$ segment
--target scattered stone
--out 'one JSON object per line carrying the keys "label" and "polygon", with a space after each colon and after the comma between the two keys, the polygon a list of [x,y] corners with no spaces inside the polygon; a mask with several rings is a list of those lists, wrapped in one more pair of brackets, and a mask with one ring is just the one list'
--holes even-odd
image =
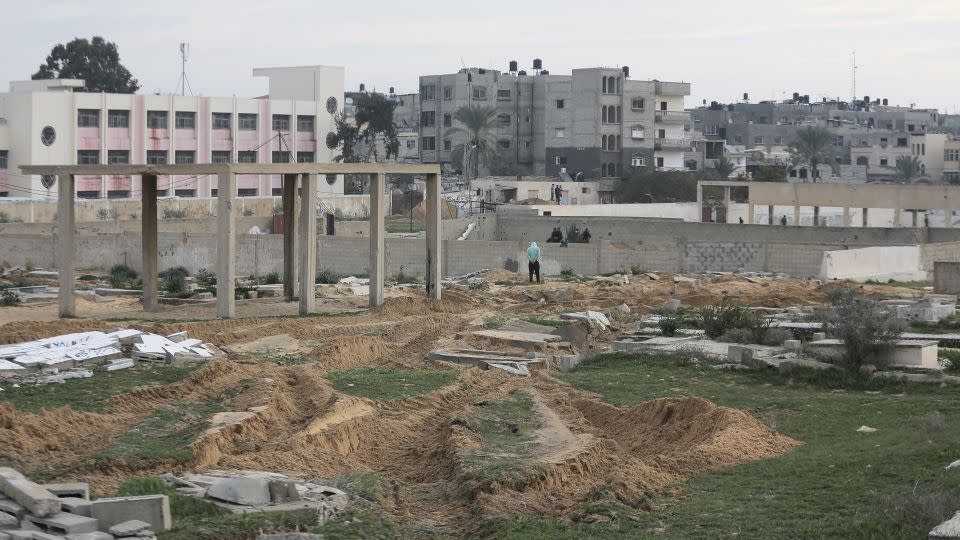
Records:
{"label": "scattered stone", "polygon": [[89,484],[85,483],[55,483],[51,484],[44,484],[41,486],[60,498],[67,497],[86,499],[89,499]]}
{"label": "scattered stone", "polygon": [[862,433],[872,433],[877,431],[877,429],[865,425],[861,425],[856,431]]}
{"label": "scattered stone", "polygon": [[149,522],[153,531],[162,531],[169,530],[172,526],[169,499],[166,495],[148,495],[144,496],[122,497],[99,499],[91,502],[90,515],[99,521],[101,531],[115,525],[127,521],[132,517]]}
{"label": "scattered stone", "polygon": [[960,511],[958,511],[952,518],[940,524],[930,531],[928,537],[929,540],[954,540],[960,538]]}
{"label": "scattered stone", "polygon": [[692,285],[696,287],[700,285],[700,280],[698,279],[681,276],[673,276],[673,283],[687,283]]}
{"label": "scattered stone", "polygon": [[826,333],[820,332],[816,332],[812,334],[812,341],[821,341],[826,339]]}
{"label": "scattered stone", "polygon": [[69,534],[65,536],[65,540],[113,540],[114,536],[105,532],[99,531],[94,532],[75,534]]}
{"label": "scattered stone", "polygon": [[207,489],[207,496],[216,499],[237,504],[254,506],[267,504],[271,503],[271,498],[267,479],[263,478],[242,477],[222,478]]}
{"label": "scattered stone", "polygon": [[960,460],[956,460],[945,467],[945,469],[950,469],[960,467]]}
{"label": "scattered stone", "polygon": [[833,369],[840,369],[839,367],[833,364],[811,360],[799,359],[783,360],[778,366],[778,371],[781,375],[788,374],[796,367],[803,367],[822,370]]}
{"label": "scattered stone", "polygon": [[61,505],[57,497],[45,489],[31,481],[14,469],[3,467],[0,471],[0,491],[15,501],[37,517],[44,517],[61,511]]}
{"label": "scattered stone", "polygon": [[151,527],[150,523],[138,520],[129,520],[109,527],[108,532],[113,535],[119,537],[123,537],[134,536],[141,532],[149,530]]}
{"label": "scattered stone", "polygon": [[19,519],[12,515],[5,513],[0,512],[0,531],[7,529],[17,528],[19,525]]}
{"label": "scattered stone", "polygon": [[671,298],[662,305],[662,310],[671,313],[675,313],[680,309],[681,305],[681,301],[677,299]]}
{"label": "scattered stone", "polygon": [[790,340],[785,340],[783,344],[784,348],[787,350],[796,352],[800,351],[801,347],[801,340]]}
{"label": "scattered stone", "polygon": [[53,534],[73,534],[94,532],[98,530],[98,520],[89,517],[66,513],[53,513],[45,517],[39,517],[31,515],[24,516],[24,521],[29,522],[43,531]]}
{"label": "scattered stone", "polygon": [[740,363],[749,365],[754,355],[753,349],[747,346],[730,344],[728,347],[727,352],[727,360],[733,363]]}
{"label": "scattered stone", "polygon": [[861,374],[868,375],[873,375],[877,371],[877,367],[872,364],[865,364],[860,366],[859,371]]}
{"label": "scattered stone", "polygon": [[658,280],[660,279],[659,275],[658,275],[654,273],[646,273],[644,274],[648,279],[653,280]]}

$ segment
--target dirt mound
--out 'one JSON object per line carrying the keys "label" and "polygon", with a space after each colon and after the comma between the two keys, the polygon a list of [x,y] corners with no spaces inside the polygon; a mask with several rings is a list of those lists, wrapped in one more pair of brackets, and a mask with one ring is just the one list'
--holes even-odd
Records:
{"label": "dirt mound", "polygon": [[463,313],[469,310],[469,306],[453,300],[443,299],[436,301],[421,297],[406,296],[386,299],[383,305],[371,310],[371,314],[383,317],[405,317],[415,315],[423,315],[431,313]]}
{"label": "dirt mound", "polygon": [[111,328],[110,323],[93,320],[80,320],[62,319],[39,323],[35,321],[17,321],[0,325],[0,345],[32,341],[63,334],[91,331],[101,331]]}

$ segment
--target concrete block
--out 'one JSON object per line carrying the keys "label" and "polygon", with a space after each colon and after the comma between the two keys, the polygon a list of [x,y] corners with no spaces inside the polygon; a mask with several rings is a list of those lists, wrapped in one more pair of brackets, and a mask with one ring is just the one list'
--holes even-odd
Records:
{"label": "concrete block", "polygon": [[727,358],[730,362],[734,362],[747,364],[753,357],[754,351],[749,347],[741,345],[736,345],[732,344],[728,346],[727,353]]}
{"label": "concrete block", "polygon": [[59,497],[72,497],[84,499],[89,499],[89,485],[86,483],[55,483],[53,484],[43,484],[42,487]]}
{"label": "concrete block", "polygon": [[0,468],[0,492],[17,502],[31,513],[40,517],[46,516],[60,511],[61,505],[57,497],[45,489],[29,480],[13,468]]}
{"label": "concrete block", "polygon": [[110,527],[134,518],[150,523],[153,531],[168,531],[172,526],[169,499],[166,495],[148,495],[146,496],[107,498],[92,501],[90,508],[91,517],[99,520],[100,530],[105,532]]}
{"label": "concrete block", "polygon": [[580,361],[579,357],[576,355],[561,355],[559,361],[559,367],[561,371],[568,371],[572,369],[578,365]]}
{"label": "concrete block", "polygon": [[271,480],[267,483],[271,502],[278,503],[294,501],[300,501],[300,496],[296,488],[296,483],[288,480]]}
{"label": "concrete block", "polygon": [[95,532],[87,533],[69,534],[65,536],[65,540],[113,540],[114,536],[108,533],[97,531]]}
{"label": "concrete block", "polygon": [[10,499],[4,497],[0,497],[0,513],[11,515],[20,520],[28,511],[21,505]]}
{"label": "concrete block", "polygon": [[826,339],[826,333],[820,332],[816,332],[812,334],[812,341],[821,341]]}
{"label": "concrete block", "polygon": [[90,510],[91,502],[90,500],[77,497],[63,497],[60,499],[61,503],[62,511],[73,514],[90,517]]}
{"label": "concrete block", "polygon": [[19,524],[19,519],[12,515],[4,513],[0,513],[0,530],[11,529],[18,528]]}
{"label": "concrete block", "polygon": [[44,517],[39,517],[28,515],[23,518],[45,532],[58,535],[94,532],[98,530],[98,521],[92,518],[68,513],[57,513]]}
{"label": "concrete block", "polygon": [[240,477],[222,478],[207,489],[207,496],[213,498],[232,503],[251,506],[267,504],[271,502],[268,480],[262,478]]}
{"label": "concrete block", "polygon": [[801,347],[801,340],[785,340],[783,344],[784,348],[791,351],[799,351]]}
{"label": "concrete block", "polygon": [[126,537],[135,536],[141,532],[149,530],[152,526],[148,523],[140,520],[129,520],[113,526],[109,528],[109,534],[119,537]]}

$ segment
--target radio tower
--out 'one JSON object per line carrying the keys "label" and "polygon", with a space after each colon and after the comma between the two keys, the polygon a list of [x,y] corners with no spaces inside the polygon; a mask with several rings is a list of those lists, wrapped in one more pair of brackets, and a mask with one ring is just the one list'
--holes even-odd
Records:
{"label": "radio tower", "polygon": [[179,46],[181,58],[181,75],[176,88],[175,93],[179,93],[183,96],[185,96],[188,89],[193,96],[192,88],[189,83],[186,72],[185,67],[189,52],[189,43],[181,42]]}
{"label": "radio tower", "polygon": [[856,53],[854,49],[852,52],[852,60],[851,83],[852,101],[855,101],[857,99],[856,84],[856,76],[858,68],[856,61]]}

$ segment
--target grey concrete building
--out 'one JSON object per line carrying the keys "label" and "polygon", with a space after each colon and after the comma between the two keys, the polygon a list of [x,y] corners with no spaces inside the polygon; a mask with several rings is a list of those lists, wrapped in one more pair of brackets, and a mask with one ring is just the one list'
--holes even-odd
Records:
{"label": "grey concrete building", "polygon": [[596,68],[576,69],[569,75],[554,75],[539,69],[532,74],[517,70],[512,62],[513,71],[505,72],[480,68],[465,68],[454,74],[421,76],[420,81],[419,110],[420,157],[423,162],[452,165],[453,150],[467,138],[451,130],[458,126],[454,116],[459,107],[473,105],[484,105],[495,109],[497,116],[496,136],[499,163],[486,167],[483,174],[557,176],[564,172],[575,178],[589,179],[627,177],[635,169],[680,170],[684,168],[684,153],[692,150],[694,142],[689,131],[689,116],[684,109],[684,97],[690,94],[690,83],[631,80],[628,68]]}

